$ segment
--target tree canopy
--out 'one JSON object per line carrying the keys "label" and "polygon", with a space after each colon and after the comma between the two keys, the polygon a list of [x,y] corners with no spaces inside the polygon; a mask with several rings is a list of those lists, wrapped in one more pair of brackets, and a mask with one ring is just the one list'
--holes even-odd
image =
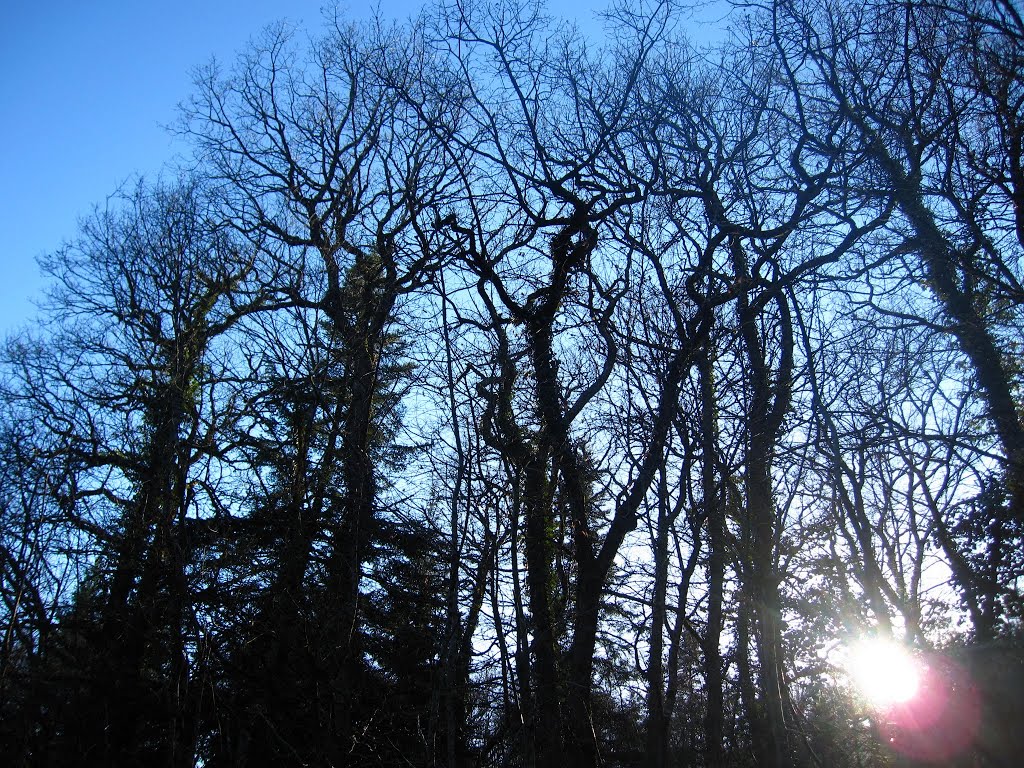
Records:
{"label": "tree canopy", "polygon": [[526,1],[442,2],[409,23],[351,24],[335,14],[312,41],[271,27],[229,66],[202,69],[178,125],[194,155],[156,181],[140,181],[83,221],[78,237],[42,262],[52,285],[37,326],[5,341],[0,363],[0,742],[12,766],[614,766],[1013,766],[1024,751],[1018,726],[1024,710],[1024,417],[1021,333],[1024,320],[1024,22],[1013,0],[871,0],[851,6],[816,0],[735,3],[724,16],[721,43],[699,47],[687,37],[690,8],[665,0],[612,4],[600,41]]}

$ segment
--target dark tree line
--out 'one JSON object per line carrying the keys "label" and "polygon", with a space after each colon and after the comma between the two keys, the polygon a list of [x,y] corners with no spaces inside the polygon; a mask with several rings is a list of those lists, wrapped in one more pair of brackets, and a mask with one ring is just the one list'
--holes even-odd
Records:
{"label": "dark tree line", "polygon": [[[727,766],[1012,765],[1018,759],[1024,559],[1024,427],[1020,392],[1024,233],[1024,20],[1011,0],[858,3],[782,0],[735,4],[720,44],[701,48],[687,39],[688,10],[665,1],[610,6],[601,41],[520,2],[438,4],[408,24],[330,22],[312,43],[272,28],[229,68],[202,70],[179,127],[195,147],[193,166],[123,190],[42,264],[52,284],[38,324],[6,341],[0,371],[0,749],[13,766]],[[979,726],[945,752],[919,748],[852,688],[836,650],[867,634],[891,638],[963,671]]]}

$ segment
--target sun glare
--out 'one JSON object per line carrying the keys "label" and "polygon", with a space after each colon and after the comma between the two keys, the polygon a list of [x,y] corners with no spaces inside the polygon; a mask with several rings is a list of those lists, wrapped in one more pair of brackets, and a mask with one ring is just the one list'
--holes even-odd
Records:
{"label": "sun glare", "polygon": [[890,640],[876,639],[863,639],[849,649],[845,667],[860,693],[872,706],[885,707],[907,702],[917,693],[920,683],[921,665],[904,647]]}

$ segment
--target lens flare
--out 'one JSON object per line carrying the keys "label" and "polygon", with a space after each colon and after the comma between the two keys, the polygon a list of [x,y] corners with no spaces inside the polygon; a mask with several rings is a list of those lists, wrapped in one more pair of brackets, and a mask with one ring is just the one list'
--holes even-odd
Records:
{"label": "lens flare", "polygon": [[886,708],[910,701],[918,692],[921,680],[922,668],[920,662],[898,643],[880,638],[867,638],[859,641],[849,649],[844,667],[863,697],[874,707]]}

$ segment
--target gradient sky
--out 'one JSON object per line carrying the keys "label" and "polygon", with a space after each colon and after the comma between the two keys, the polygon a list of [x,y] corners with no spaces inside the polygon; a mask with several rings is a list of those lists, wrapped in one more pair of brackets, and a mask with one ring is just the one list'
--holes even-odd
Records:
{"label": "gradient sky", "polygon": [[[214,58],[227,64],[268,24],[284,18],[314,33],[320,24],[323,0],[182,0],[169,3],[150,0],[5,0],[0,15],[0,212],[0,338],[30,322],[45,285],[35,261],[75,235],[78,221],[136,175],[154,176],[177,155],[188,151],[165,128],[176,121],[177,105],[192,93],[192,69]],[[548,4],[552,12],[567,16],[571,7],[585,24],[593,21],[594,11],[580,12],[581,8],[604,8],[605,2],[557,0]],[[417,12],[421,0],[378,0],[381,15],[401,19]],[[350,15],[369,15],[370,4],[349,3]]]}

